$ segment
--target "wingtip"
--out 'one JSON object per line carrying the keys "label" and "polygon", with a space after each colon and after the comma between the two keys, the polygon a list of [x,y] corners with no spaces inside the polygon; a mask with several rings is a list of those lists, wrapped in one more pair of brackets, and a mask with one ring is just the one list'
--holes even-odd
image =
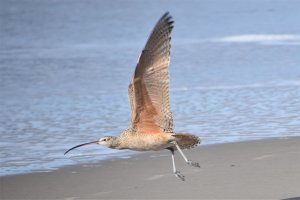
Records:
{"label": "wingtip", "polygon": [[170,12],[168,11],[166,11],[163,15],[163,17],[170,16]]}
{"label": "wingtip", "polygon": [[172,21],[173,18],[169,11],[166,11],[162,16],[160,20],[161,21],[168,21],[168,23],[174,23],[173,19]]}
{"label": "wingtip", "polygon": [[174,21],[172,16],[169,11],[166,11],[160,19],[158,23],[158,24],[162,23],[164,24],[168,24],[166,25],[170,28],[168,28],[170,32],[173,30],[175,21]]}

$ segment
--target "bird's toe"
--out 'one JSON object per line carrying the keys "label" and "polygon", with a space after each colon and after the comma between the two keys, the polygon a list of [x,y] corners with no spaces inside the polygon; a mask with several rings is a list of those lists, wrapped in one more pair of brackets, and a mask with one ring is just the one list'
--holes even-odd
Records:
{"label": "bird's toe", "polygon": [[176,171],[175,173],[174,171],[175,176],[179,179],[183,181],[185,180],[185,176],[180,173],[180,171]]}
{"label": "bird's toe", "polygon": [[200,164],[196,162],[190,161],[188,161],[187,164],[188,164],[195,167],[199,167],[200,169]]}

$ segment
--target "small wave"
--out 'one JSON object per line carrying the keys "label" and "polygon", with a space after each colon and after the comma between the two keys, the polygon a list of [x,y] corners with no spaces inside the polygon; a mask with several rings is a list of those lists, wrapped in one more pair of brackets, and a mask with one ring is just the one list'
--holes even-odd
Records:
{"label": "small wave", "polygon": [[231,90],[235,89],[254,88],[273,87],[277,87],[296,86],[300,86],[300,80],[293,80],[289,81],[271,82],[260,83],[250,84],[237,85],[233,85],[207,86],[194,87],[190,87],[176,88],[170,90],[174,91],[178,91],[197,90]]}
{"label": "small wave", "polygon": [[300,35],[286,34],[246,34],[242,35],[236,35],[224,37],[220,38],[212,39],[213,42],[234,43],[254,43],[276,45],[300,45]]}

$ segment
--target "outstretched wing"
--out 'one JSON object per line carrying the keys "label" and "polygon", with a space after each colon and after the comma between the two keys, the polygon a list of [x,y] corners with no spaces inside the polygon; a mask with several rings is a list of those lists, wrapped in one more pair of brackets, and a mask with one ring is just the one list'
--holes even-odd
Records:
{"label": "outstretched wing", "polygon": [[133,76],[128,89],[129,100],[131,107],[131,127],[142,133],[149,133],[149,134],[157,132],[173,132],[173,123],[172,114],[170,110],[169,93],[169,75],[168,68],[170,60],[170,47],[171,33],[173,26],[172,18],[167,11],[161,18],[160,18],[149,37],[147,42],[141,54]]}

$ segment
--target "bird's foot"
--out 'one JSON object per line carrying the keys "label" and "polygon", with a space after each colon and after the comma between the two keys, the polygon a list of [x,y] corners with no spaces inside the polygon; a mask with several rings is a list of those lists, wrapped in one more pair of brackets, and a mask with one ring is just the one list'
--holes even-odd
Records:
{"label": "bird's foot", "polygon": [[195,167],[199,167],[200,169],[200,167],[199,163],[188,160],[187,163],[187,164]]}
{"label": "bird's foot", "polygon": [[177,178],[183,181],[185,180],[185,176],[180,173],[180,171],[175,171],[174,174]]}

